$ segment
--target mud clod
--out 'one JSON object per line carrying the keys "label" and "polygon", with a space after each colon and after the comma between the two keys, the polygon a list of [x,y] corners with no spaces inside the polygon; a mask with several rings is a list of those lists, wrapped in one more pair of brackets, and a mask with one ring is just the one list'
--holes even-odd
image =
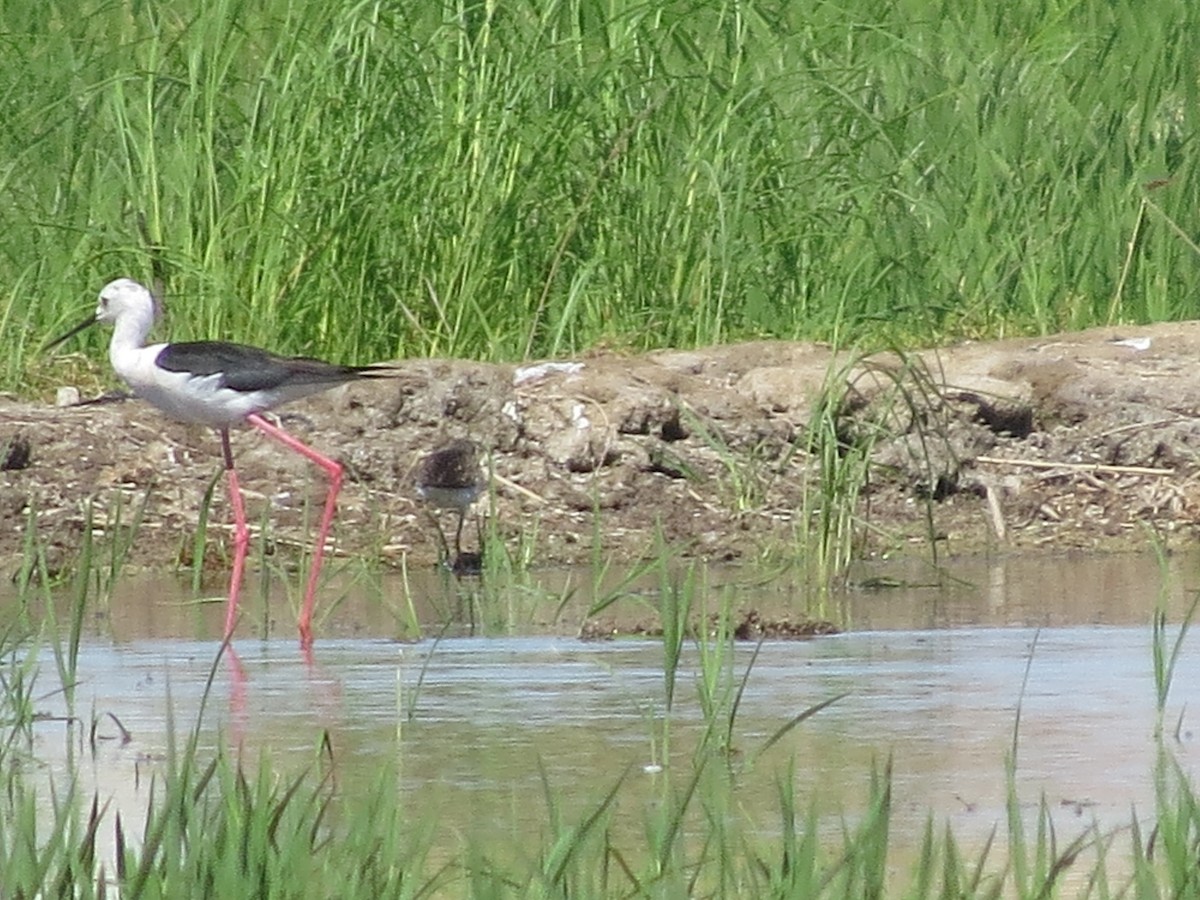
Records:
{"label": "mud clod", "polygon": [[31,446],[30,441],[18,432],[0,446],[0,471],[15,471],[29,468],[31,457]]}

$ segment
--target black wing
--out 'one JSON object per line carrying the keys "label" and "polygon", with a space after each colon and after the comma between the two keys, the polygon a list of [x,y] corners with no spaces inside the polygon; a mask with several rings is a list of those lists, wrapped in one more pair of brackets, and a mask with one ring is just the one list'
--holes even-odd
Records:
{"label": "black wing", "polygon": [[221,386],[240,391],[272,390],[284,384],[332,384],[385,373],[382,368],[338,365],[307,357],[283,357],[253,346],[213,341],[170,343],[157,355],[156,364],[167,371],[192,373],[197,376],[221,375]]}

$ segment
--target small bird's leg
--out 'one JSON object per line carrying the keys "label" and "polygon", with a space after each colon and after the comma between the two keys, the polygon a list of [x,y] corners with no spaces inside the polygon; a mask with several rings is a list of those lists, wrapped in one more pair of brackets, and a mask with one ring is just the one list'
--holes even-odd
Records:
{"label": "small bird's leg", "polygon": [[459,509],[459,516],[455,536],[455,559],[456,561],[462,558],[461,538],[466,512],[466,508]]}
{"label": "small bird's leg", "polygon": [[243,501],[234,464],[228,429],[223,427],[220,431],[229,494],[234,520],[234,552],[227,604],[224,637],[227,642],[231,638],[236,624],[240,590],[243,577],[244,566],[249,544],[249,531],[247,525]]}
{"label": "small bird's leg", "polygon": [[299,453],[325,471],[330,481],[323,513],[320,522],[298,627],[302,648],[310,648],[313,641],[311,623],[316,587],[324,555],[326,541],[336,509],[336,500],[342,483],[343,469],[340,463],[320,453],[266,420],[256,412],[245,417],[248,422],[268,436]]}
{"label": "small bird's leg", "polygon": [[437,538],[439,559],[439,563],[447,566],[451,565],[449,546],[444,533],[441,527],[439,519],[436,512],[427,509],[425,513],[429,521],[433,527]]}
{"label": "small bird's leg", "polygon": [[484,531],[484,520],[476,511],[473,517],[476,533],[477,544],[481,555],[484,551],[485,536]]}

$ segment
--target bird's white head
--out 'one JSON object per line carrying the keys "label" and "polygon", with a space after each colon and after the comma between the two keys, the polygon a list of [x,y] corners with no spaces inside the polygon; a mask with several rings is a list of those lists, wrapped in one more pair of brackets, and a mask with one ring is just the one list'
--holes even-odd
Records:
{"label": "bird's white head", "polygon": [[152,326],[157,312],[157,306],[154,296],[144,285],[127,278],[120,278],[105,285],[99,294],[98,303],[94,315],[85,320],[60,337],[46,345],[46,349],[56,346],[88,327],[97,323],[106,323],[116,325],[119,336],[114,336],[114,341],[139,345]]}
{"label": "bird's white head", "polygon": [[95,316],[96,322],[111,323],[123,318],[154,319],[156,306],[153,296],[145,286],[129,278],[121,278],[110,282],[103,287],[99,294]]}

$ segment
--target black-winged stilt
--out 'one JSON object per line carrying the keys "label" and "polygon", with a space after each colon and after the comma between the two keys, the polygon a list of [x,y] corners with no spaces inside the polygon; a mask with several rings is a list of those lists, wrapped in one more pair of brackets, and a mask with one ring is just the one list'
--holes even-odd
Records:
{"label": "black-winged stilt", "polygon": [[428,454],[421,462],[416,475],[416,489],[421,498],[436,509],[456,510],[459,514],[455,537],[455,560],[449,561],[449,548],[436,517],[432,517],[442,545],[443,554],[451,568],[457,571],[464,559],[461,547],[461,536],[466,512],[484,490],[485,482],[481,473],[478,449],[471,440],[457,439]]}
{"label": "black-winged stilt", "polygon": [[213,426],[220,433],[234,522],[234,554],[226,612],[225,637],[228,641],[234,630],[249,534],[229,437],[229,427],[244,421],[322,468],[328,474],[329,486],[319,528],[298,626],[302,648],[310,648],[313,640],[311,624],[317,582],[343,476],[342,466],[264,419],[260,414],[279,405],[356,380],[392,374],[387,366],[344,366],[304,357],[283,357],[255,347],[216,341],[144,344],[156,316],[156,299],[144,285],[123,277],[103,286],[95,314],[47,346],[57,346],[92,324],[109,322],[114,328],[108,356],[115,371],[137,395],[179,421]]}

